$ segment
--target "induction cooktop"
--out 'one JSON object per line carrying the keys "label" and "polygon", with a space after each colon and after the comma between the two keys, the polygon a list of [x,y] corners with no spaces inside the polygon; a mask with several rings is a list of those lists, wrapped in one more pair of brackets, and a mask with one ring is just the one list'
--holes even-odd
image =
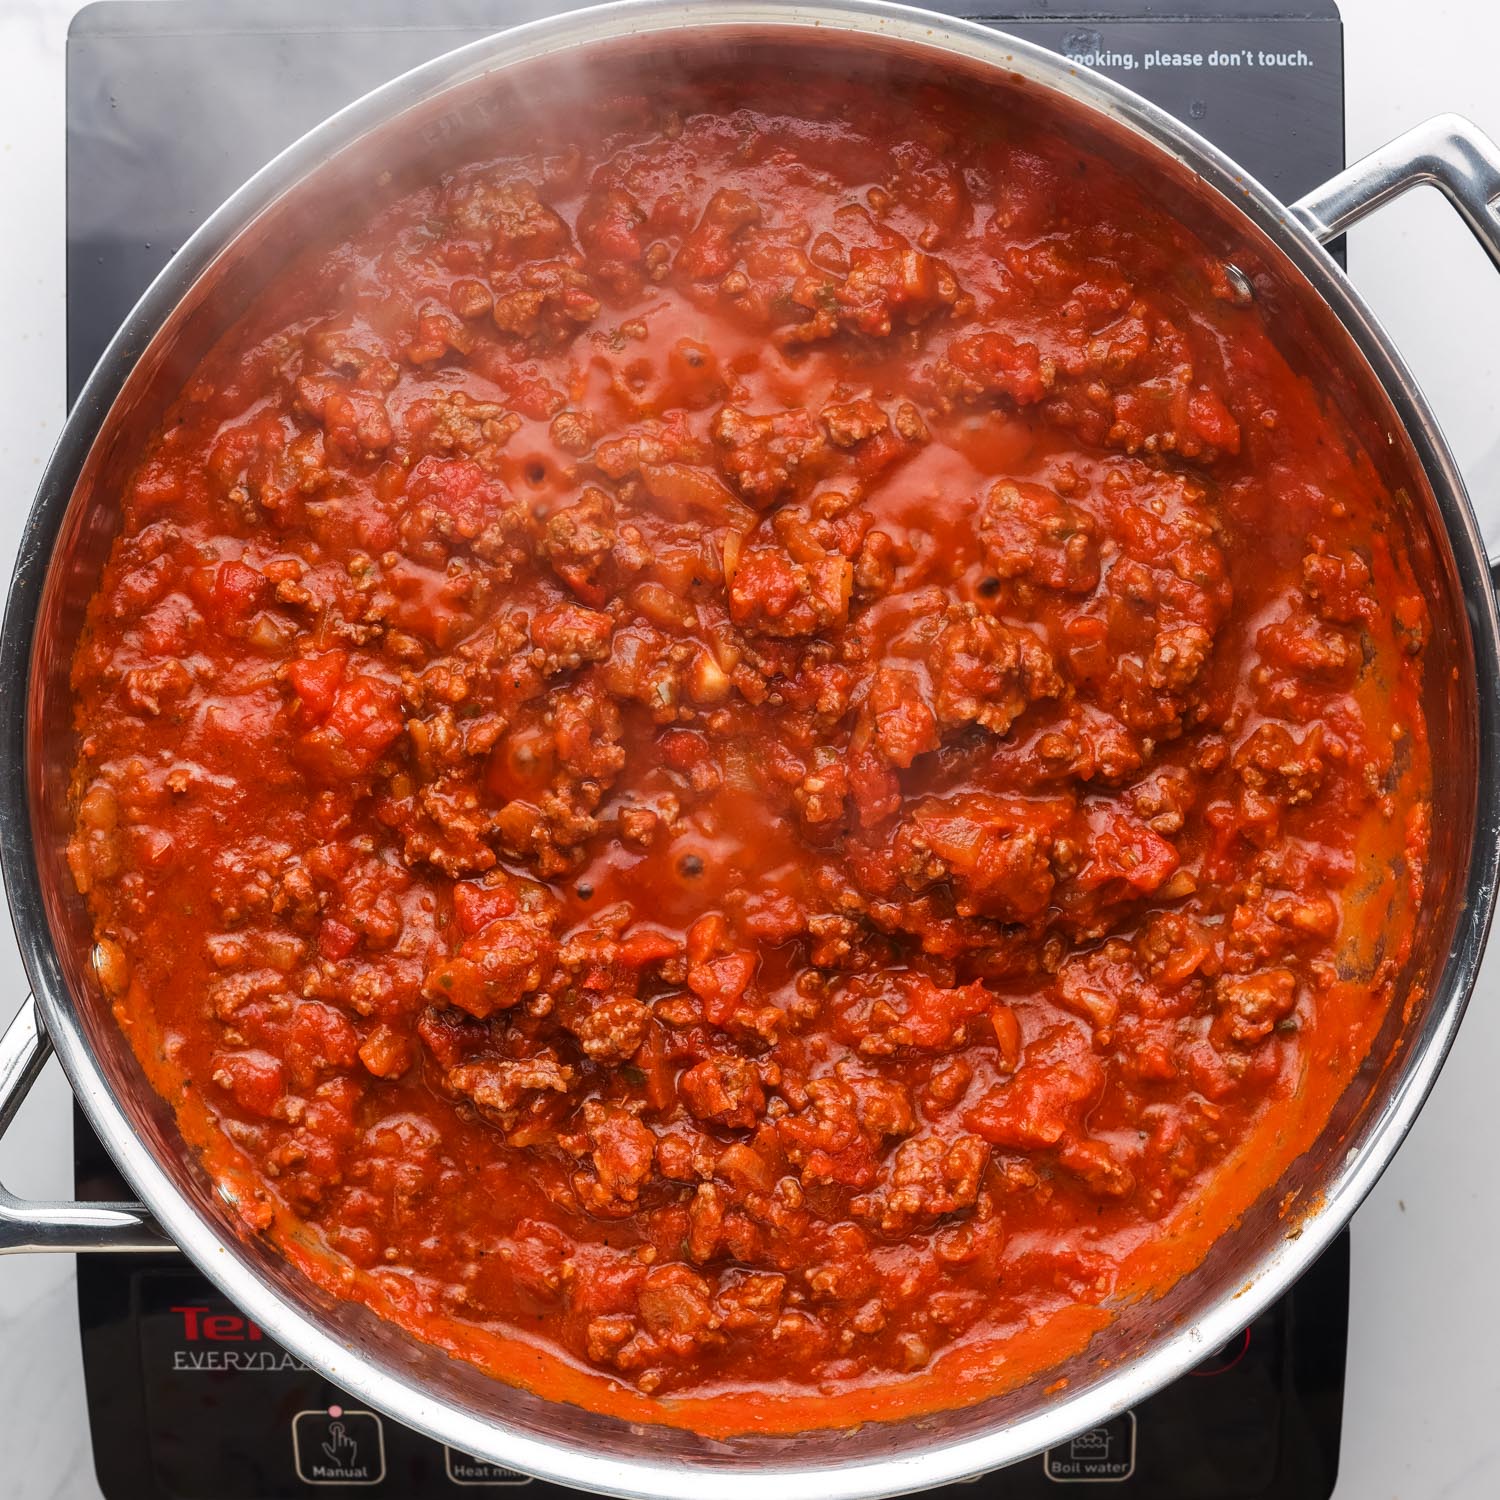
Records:
{"label": "induction cooktop", "polygon": [[[105,0],[80,12],[70,32],[67,63],[68,377],[71,400],[129,308],[167,258],[234,187],[301,132],[366,90],[435,55],[501,28],[573,7],[557,0]],[[180,1256],[80,1257],[78,1291],[90,1426],[98,1480],[107,1500],[292,1500],[317,1494],[364,1493],[420,1500],[517,1489],[529,1500],[559,1500],[570,1492],[441,1446],[358,1404],[265,1336]],[[1341,1238],[1288,1296],[1182,1380],[1123,1415],[1027,1462],[930,1494],[972,1500],[1023,1500],[1091,1494],[1139,1500],[1328,1500],[1337,1472],[1348,1314],[1348,1238]],[[1297,197],[1344,165],[1342,28],[1332,0],[1232,0],[1207,8],[1199,0],[949,1],[930,8],[991,23],[1126,83],[1200,130],[1284,199]],[[76,1181],[81,1197],[118,1200],[130,1194],[80,1116],[76,1121]]]}

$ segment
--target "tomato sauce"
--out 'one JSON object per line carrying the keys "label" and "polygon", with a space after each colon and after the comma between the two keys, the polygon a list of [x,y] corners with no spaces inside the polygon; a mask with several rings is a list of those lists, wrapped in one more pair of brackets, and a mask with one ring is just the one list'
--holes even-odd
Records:
{"label": "tomato sauce", "polygon": [[378,207],[360,232],[290,268],[194,374],[121,498],[122,522],[74,667],[79,742],[72,869],[96,922],[95,968],[123,1029],[241,1218],[325,1285],[504,1379],[605,1411],[717,1433],[836,1425],[964,1403],[1055,1366],[1128,1301],[1172,1285],[1296,1157],[1356,1069],[1386,1011],[1421,887],[1429,767],[1419,697],[1426,614],[1377,473],[1311,383],[1288,366],[1245,283],[1118,169],[1048,125],[931,88],[900,101],[850,81],[814,86],[750,76],[691,97],[610,98],[512,153],[465,165]]}

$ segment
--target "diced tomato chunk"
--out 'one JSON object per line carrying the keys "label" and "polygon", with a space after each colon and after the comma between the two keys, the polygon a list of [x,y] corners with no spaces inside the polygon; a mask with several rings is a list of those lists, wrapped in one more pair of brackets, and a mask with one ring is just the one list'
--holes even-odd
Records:
{"label": "diced tomato chunk", "polygon": [[500,917],[511,915],[517,909],[514,892],[506,886],[486,886],[471,882],[460,882],[454,886],[453,894],[455,913],[460,928],[465,936],[472,936]]}
{"label": "diced tomato chunk", "polygon": [[267,1051],[252,1049],[218,1055],[212,1060],[211,1073],[213,1081],[230,1094],[239,1108],[250,1114],[268,1118],[272,1117],[285,1094],[284,1067],[281,1060]]}
{"label": "diced tomato chunk", "polygon": [[326,717],[333,705],[335,695],[343,678],[348,658],[345,651],[336,649],[313,656],[296,659],[288,665],[287,674],[300,701],[304,718],[315,723]]}
{"label": "diced tomato chunk", "polygon": [[477,537],[494,511],[504,503],[504,491],[478,464],[466,459],[445,459],[426,457],[414,467],[407,482],[407,492],[410,499],[429,502],[449,517],[459,535],[467,539]]}
{"label": "diced tomato chunk", "polygon": [[1094,889],[1111,880],[1121,880],[1138,892],[1148,893],[1157,889],[1179,866],[1180,858],[1175,848],[1165,839],[1148,828],[1123,815],[1111,813],[1103,817],[1088,846],[1090,860],[1076,878],[1081,888]]}
{"label": "diced tomato chunk", "polygon": [[359,936],[354,929],[333,918],[325,918],[320,926],[317,946],[321,956],[332,961],[338,961],[348,957],[357,945]]}
{"label": "diced tomato chunk", "polygon": [[373,762],[401,732],[403,721],[397,708],[395,691],[390,685],[370,678],[362,677],[341,685],[323,726],[339,737],[355,762],[364,767]]}
{"label": "diced tomato chunk", "polygon": [[666,934],[651,929],[637,928],[630,932],[621,943],[618,956],[620,962],[630,968],[638,968],[661,962],[674,956],[681,951],[681,944]]}
{"label": "diced tomato chunk", "polygon": [[265,591],[266,580],[263,574],[237,561],[227,561],[220,564],[215,579],[215,603],[220,619],[228,623],[244,620],[254,609]]}

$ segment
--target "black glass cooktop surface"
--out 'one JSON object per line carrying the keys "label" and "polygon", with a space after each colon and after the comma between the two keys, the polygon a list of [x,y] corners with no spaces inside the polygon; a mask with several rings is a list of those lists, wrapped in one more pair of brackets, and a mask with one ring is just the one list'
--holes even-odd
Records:
{"label": "black glass cooktop surface", "polygon": [[[222,198],[279,149],[334,109],[412,65],[495,30],[570,7],[555,0],[103,0],[78,15],[68,41],[68,374],[70,398],[149,279]],[[572,1493],[449,1450],[361,1407],[265,1337],[180,1258],[80,1257],[79,1300],[91,1432],[99,1482],[108,1500],[283,1500],[348,1491],[416,1500],[519,1488],[531,1500]],[[1111,1422],[1028,1462],[932,1494],[991,1500],[1092,1494],[1142,1500],[1328,1500],[1337,1470],[1347,1327],[1349,1244],[1342,1238],[1288,1297],[1182,1381]],[[1330,0],[1238,0],[1209,9],[1198,0],[1015,0],[1011,6],[951,0],[930,8],[992,22],[1124,82],[1194,125],[1286,200],[1315,185],[1343,166],[1342,32]],[[77,1184],[83,1196],[116,1199],[130,1195],[80,1118],[76,1130]]]}
{"label": "black glass cooktop surface", "polygon": [[[524,1500],[560,1500],[577,1493],[495,1467],[430,1441],[357,1404],[270,1340],[180,1258],[130,1262],[91,1256],[80,1261],[79,1297],[90,1421],[97,1473],[107,1500],[287,1500],[344,1489],[411,1500],[456,1500],[464,1488],[524,1488]],[[1028,1461],[969,1482],[928,1492],[948,1500],[1064,1500],[1070,1495],[1118,1496],[1122,1500],[1328,1500],[1337,1470],[1347,1327],[1348,1242],[1342,1237],[1289,1295],[1190,1375],[1122,1416]]]}

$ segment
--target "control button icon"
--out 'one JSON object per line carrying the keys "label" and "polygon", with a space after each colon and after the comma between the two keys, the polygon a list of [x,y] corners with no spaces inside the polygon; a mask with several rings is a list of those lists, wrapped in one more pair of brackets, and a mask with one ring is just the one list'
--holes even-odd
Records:
{"label": "control button icon", "polygon": [[293,1416],[292,1433],[296,1473],[305,1485],[348,1486],[380,1484],[386,1473],[382,1419],[374,1412],[346,1410],[336,1405],[324,1409],[301,1411]]}
{"label": "control button icon", "polygon": [[445,1446],[445,1464],[448,1478],[453,1484],[461,1486],[511,1487],[528,1485],[534,1481],[531,1476],[472,1456]]}
{"label": "control button icon", "polygon": [[1135,1470],[1136,1420],[1133,1412],[1126,1413],[1076,1436],[1067,1443],[1048,1450],[1044,1456],[1044,1471],[1048,1479],[1060,1483],[1085,1482],[1117,1482],[1129,1479]]}

